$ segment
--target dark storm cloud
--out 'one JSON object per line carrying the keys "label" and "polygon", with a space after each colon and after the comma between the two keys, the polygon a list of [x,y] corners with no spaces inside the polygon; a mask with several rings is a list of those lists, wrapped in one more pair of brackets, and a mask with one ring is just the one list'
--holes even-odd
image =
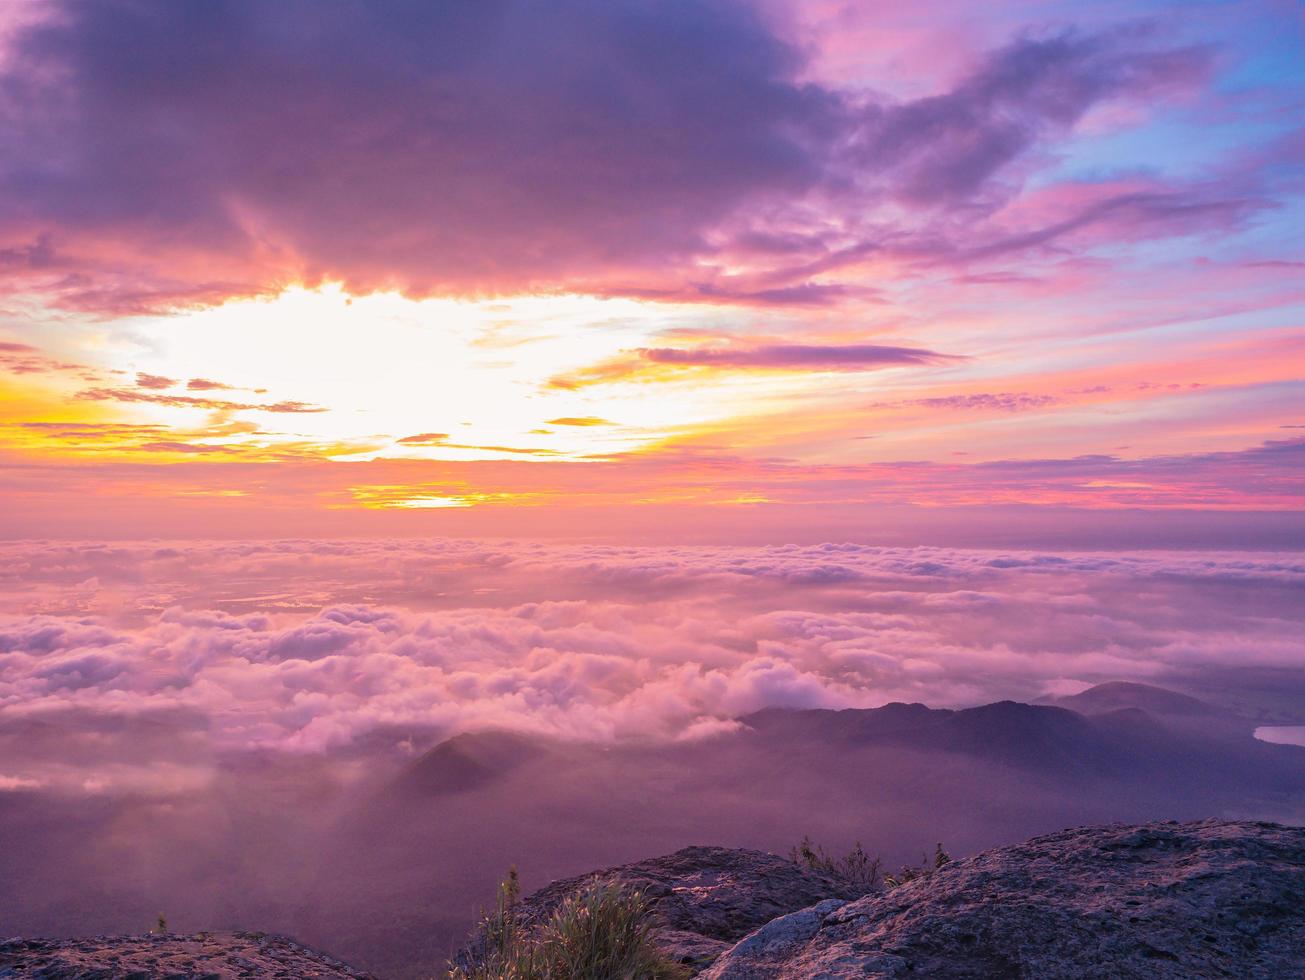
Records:
{"label": "dark storm cloud", "polygon": [[23,36],[3,81],[5,127],[15,138],[3,159],[3,209],[8,223],[36,221],[67,231],[123,233],[137,241],[237,252],[251,248],[251,227],[266,229],[316,267],[363,280],[494,282],[531,268],[548,275],[604,262],[633,262],[698,248],[700,228],[758,190],[799,191],[820,177],[817,151],[841,109],[834,95],[790,82],[796,56],[740,5],[691,1],[674,7],[579,0],[545,6],[516,3],[230,3],[73,3]]}
{"label": "dark storm cloud", "polygon": [[[1137,32],[1020,40],[997,52],[948,93],[896,104],[798,80],[802,58],[744,3],[695,0],[666,7],[637,0],[452,3],[166,2],[64,2],[14,37],[0,76],[0,245],[24,269],[55,254],[78,272],[63,282],[71,304],[111,309],[210,301],[217,282],[244,294],[293,277],[338,277],[354,288],[475,291],[587,282],[607,290],[648,290],[675,264],[722,248],[712,233],[728,222],[741,242],[788,241],[787,251],[821,248],[809,233],[775,228],[770,216],[821,188],[825,208],[858,210],[887,195],[920,207],[964,199],[1035,142],[1112,96],[1144,97],[1198,78],[1209,60],[1199,49],[1157,50]],[[670,281],[666,288],[754,304],[825,303],[842,295],[839,285],[798,283],[743,290]],[[114,245],[112,269],[100,257]]]}

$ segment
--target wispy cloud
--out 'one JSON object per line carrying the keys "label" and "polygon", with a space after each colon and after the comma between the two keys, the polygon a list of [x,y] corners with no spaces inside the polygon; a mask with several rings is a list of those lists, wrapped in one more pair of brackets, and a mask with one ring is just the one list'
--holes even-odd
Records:
{"label": "wispy cloud", "polygon": [[549,386],[568,389],[627,380],[633,377],[672,377],[665,371],[680,368],[708,368],[726,371],[866,371],[898,366],[936,365],[959,361],[964,358],[921,348],[884,345],[850,344],[845,345],[778,343],[754,345],[704,346],[689,348],[639,348],[605,361],[550,378]]}
{"label": "wispy cloud", "polygon": [[574,427],[587,427],[612,425],[612,423],[607,420],[600,417],[592,416],[582,416],[580,417],[561,417],[548,420],[546,424]]}
{"label": "wispy cloud", "polygon": [[439,445],[445,443],[450,437],[448,433],[442,433],[428,432],[402,437],[397,440],[398,444],[411,445]]}
{"label": "wispy cloud", "polygon": [[661,364],[734,368],[752,368],[798,370],[855,370],[897,365],[937,364],[959,359],[954,356],[918,348],[872,345],[825,345],[778,344],[754,347],[677,349],[673,348],[646,348],[636,352],[645,360]]}
{"label": "wispy cloud", "polygon": [[180,383],[177,380],[161,376],[138,372],[136,376],[135,383],[137,387],[152,390],[165,390],[173,387]]}
{"label": "wispy cloud", "polygon": [[[127,403],[148,403],[177,408],[194,408],[218,411],[259,411],[288,414],[323,413],[327,408],[297,401],[287,400],[265,403],[236,402],[227,400],[122,388],[91,388],[79,392],[76,397],[81,400],[92,401],[113,401]],[[177,383],[166,379],[159,379],[168,383],[161,387],[169,387]],[[156,389],[159,385],[145,385]]]}

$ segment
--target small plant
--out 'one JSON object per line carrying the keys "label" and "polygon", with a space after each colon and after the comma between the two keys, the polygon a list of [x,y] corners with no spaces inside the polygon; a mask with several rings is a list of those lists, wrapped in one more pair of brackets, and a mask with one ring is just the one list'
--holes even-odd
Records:
{"label": "small plant", "polygon": [[943,849],[942,844],[938,842],[932,858],[923,855],[920,865],[904,865],[897,873],[884,876],[884,883],[887,888],[894,888],[911,881],[927,876],[952,860],[949,854]]}
{"label": "small plant", "polygon": [[808,835],[790,851],[790,859],[795,863],[813,870],[840,877],[870,892],[879,886],[882,870],[882,859],[878,856],[871,858],[858,840],[847,855],[840,858],[827,853],[822,846],[813,843]]}
{"label": "small plant", "polygon": [[506,961],[517,945],[517,928],[515,906],[520,894],[519,876],[516,866],[511,866],[507,878],[500,884],[497,892],[495,909],[483,916],[482,925],[487,959],[491,957]]}
{"label": "small plant", "polygon": [[661,952],[652,942],[648,903],[641,892],[630,890],[615,882],[593,881],[565,899],[545,923],[532,930],[521,930],[514,907],[520,890],[515,868],[500,886],[495,909],[485,915],[482,926],[485,943],[483,960],[469,971],[454,966],[448,974],[449,980],[682,980],[688,972]]}
{"label": "small plant", "polygon": [[858,841],[849,853],[842,857],[833,856],[805,835],[801,842],[790,851],[790,859],[795,863],[813,870],[841,877],[868,892],[877,889],[881,882],[886,888],[893,888],[931,873],[951,861],[951,857],[943,848],[941,843],[937,844],[932,857],[924,855],[919,865],[905,865],[895,873],[883,874],[883,863],[879,855],[871,859]]}

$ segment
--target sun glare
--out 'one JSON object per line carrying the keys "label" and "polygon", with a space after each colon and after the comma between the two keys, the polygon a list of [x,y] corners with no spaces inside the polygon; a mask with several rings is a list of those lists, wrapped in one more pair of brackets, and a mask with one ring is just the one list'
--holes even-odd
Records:
{"label": "sun glare", "polygon": [[209,309],[134,322],[135,348],[117,352],[112,368],[128,376],[174,380],[177,387],[158,390],[192,399],[133,403],[133,416],[169,425],[194,425],[211,405],[237,404],[241,417],[258,420],[258,431],[241,434],[245,444],[299,442],[330,446],[329,455],[365,460],[378,457],[455,460],[500,459],[559,460],[631,451],[739,410],[741,392],[729,384],[678,386],[674,398],[655,397],[640,383],[571,389],[549,384],[549,379],[644,346],[677,314],[676,308],[631,300],[570,296],[528,296],[499,300],[409,299],[391,292],[354,297],[336,285],[313,289],[290,287],[274,299],[235,301]]}

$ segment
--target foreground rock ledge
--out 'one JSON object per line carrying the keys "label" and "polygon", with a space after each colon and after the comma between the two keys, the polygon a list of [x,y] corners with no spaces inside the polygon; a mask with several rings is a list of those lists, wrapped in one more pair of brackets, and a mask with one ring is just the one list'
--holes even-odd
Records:
{"label": "foreground rock ledge", "polygon": [[142,980],[153,978],[206,978],[210,980],[236,980],[242,978],[319,978],[326,980],[371,980],[370,975],[354,970],[338,960],[282,937],[249,932],[182,935],[104,937],[55,940],[11,940],[0,942],[0,978],[36,977],[60,980]]}
{"label": "foreground rock ledge", "polygon": [[791,980],[904,977],[961,978],[1265,978],[1305,977],[1305,829],[1263,823],[1212,821],[1073,829],[956,861],[928,877],[893,890],[850,902],[832,900],[770,922],[725,951],[701,976],[705,980]]}

